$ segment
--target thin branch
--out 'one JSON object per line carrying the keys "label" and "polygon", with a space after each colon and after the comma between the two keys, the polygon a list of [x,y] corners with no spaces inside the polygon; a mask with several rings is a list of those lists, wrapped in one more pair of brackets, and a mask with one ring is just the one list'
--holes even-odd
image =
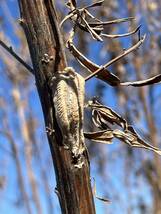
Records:
{"label": "thin branch", "polygon": [[[98,35],[99,37],[102,36],[113,39],[114,38],[126,37],[136,33],[140,29],[141,25],[137,27],[137,28],[132,31],[128,33],[122,34],[111,35],[103,33],[101,33],[104,29],[104,25],[113,24],[111,23],[116,24],[124,22],[130,21],[135,18],[131,17],[122,19],[115,20],[107,22],[103,22],[100,20],[98,18],[96,22],[89,23],[91,22],[89,22],[86,24],[85,25],[81,23],[78,20],[78,16],[76,20],[75,18],[75,24],[81,29],[87,32],[91,33],[92,30],[92,34],[97,34],[96,36],[95,36],[97,40]],[[85,20],[84,20],[85,18],[80,17],[84,22],[88,22]],[[102,38],[98,38],[99,41],[102,41]],[[94,19],[96,19],[95,16]],[[94,33],[93,32],[94,30]]]}
{"label": "thin branch", "polygon": [[0,46],[1,46],[8,52],[20,63],[31,73],[34,74],[34,72],[33,68],[29,65],[20,57],[13,51],[12,47],[8,46],[1,40],[0,41]]}
{"label": "thin branch", "polygon": [[130,36],[134,34],[138,31],[139,31],[141,26],[140,24],[137,28],[130,32],[122,34],[111,35],[102,33],[101,36],[105,36],[104,37],[112,39],[117,38]]}
{"label": "thin branch", "polygon": [[94,182],[93,191],[93,195],[99,200],[106,203],[110,203],[112,202],[108,199],[101,197],[97,195],[96,184],[96,182],[94,178],[93,177]]}
{"label": "thin branch", "polygon": [[117,24],[125,22],[127,22],[131,21],[135,19],[134,17],[126,17],[128,18],[123,18],[114,20],[108,21],[103,22],[99,20],[101,22],[99,23],[90,23],[89,21],[89,25],[92,27],[94,27],[100,25],[104,25]]}
{"label": "thin branch", "polygon": [[95,7],[102,6],[102,5],[104,1],[105,0],[100,0],[102,1],[99,1],[95,3],[93,3],[85,7],[84,9],[87,9]]}
{"label": "thin branch", "polygon": [[[72,41],[69,40],[67,43],[67,46],[69,50],[72,54],[78,61],[83,67],[87,68],[90,73],[93,72],[97,71],[99,69],[99,65],[96,64],[91,61],[87,58],[76,48],[72,42]],[[98,78],[103,81],[107,83],[112,86],[116,86],[120,84],[120,81],[118,77],[106,69],[105,68],[98,74],[97,78]]]}
{"label": "thin branch", "polygon": [[91,18],[99,22],[100,22],[100,20],[94,16],[86,9],[84,9],[84,13],[90,17]]}
{"label": "thin branch", "polygon": [[66,15],[59,25],[60,29],[61,28],[65,21],[66,21],[71,18],[75,15],[77,14],[73,13],[68,13],[70,14]]}
{"label": "thin branch", "polygon": [[89,80],[90,79],[99,73],[107,67],[111,65],[128,54],[133,51],[137,49],[144,41],[146,37],[146,35],[144,35],[140,41],[135,44],[135,45],[131,47],[121,54],[104,65],[100,66],[100,68],[93,73],[87,77],[86,76],[85,81]]}
{"label": "thin branch", "polygon": [[[102,36],[110,38],[115,38],[129,36],[133,34],[137,31],[138,31],[140,27],[129,33],[117,35],[115,35],[101,34],[101,33],[103,30],[103,25],[114,24],[123,22],[130,21],[135,18],[132,17],[114,20],[107,22],[103,22],[92,15],[88,10],[90,8],[94,7],[101,6],[104,1],[105,0],[102,0],[82,8],[78,8],[76,7],[76,3],[74,0],[74,5],[72,1],[69,1],[67,5],[70,9],[71,10],[68,15],[64,17],[59,26],[61,27],[64,22],[69,19],[70,19],[75,22],[75,26],[76,25],[81,29],[91,34],[92,38],[102,42],[104,40],[100,37]],[[86,19],[86,16],[88,16],[93,19],[96,21],[92,23],[88,23]]]}
{"label": "thin branch", "polygon": [[124,82],[120,83],[120,85],[125,86],[142,87],[140,86],[152,85],[153,84],[160,83],[161,81],[161,74],[159,74],[157,75],[152,77],[148,79],[138,81],[130,82]]}
{"label": "thin branch", "polygon": [[80,17],[85,24],[86,27],[88,31],[91,35],[93,38],[94,39],[95,39],[102,42],[104,40],[93,30],[85,19],[84,17]]}

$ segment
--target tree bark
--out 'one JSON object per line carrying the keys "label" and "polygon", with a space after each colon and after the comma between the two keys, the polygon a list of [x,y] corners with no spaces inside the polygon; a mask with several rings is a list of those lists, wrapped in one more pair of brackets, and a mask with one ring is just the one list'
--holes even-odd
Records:
{"label": "tree bark", "polygon": [[[83,154],[84,164],[81,168],[76,168],[73,163],[71,152],[65,149],[62,145],[62,136],[55,117],[52,99],[52,94],[48,85],[48,81],[53,73],[59,70],[63,70],[67,65],[66,58],[64,52],[60,33],[57,22],[57,18],[55,8],[51,0],[19,0],[19,5],[21,16],[21,23],[24,29],[28,43],[35,74],[36,84],[42,106],[46,127],[48,130],[47,134],[55,170],[57,183],[57,187],[56,187],[61,207],[62,213],[66,213],[75,214],[80,213],[84,214],[88,213],[93,214],[95,210],[92,192],[90,182],[90,174],[88,157],[87,152]],[[44,58],[44,54],[49,55],[49,61]],[[55,129],[55,133],[51,131]]]}

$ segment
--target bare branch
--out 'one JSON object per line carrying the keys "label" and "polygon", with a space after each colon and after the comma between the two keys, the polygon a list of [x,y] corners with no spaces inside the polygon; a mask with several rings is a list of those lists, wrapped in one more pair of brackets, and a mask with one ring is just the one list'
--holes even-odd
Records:
{"label": "bare branch", "polygon": [[102,1],[99,1],[95,3],[93,3],[85,7],[85,9],[87,9],[95,7],[102,6],[102,5],[104,1],[105,0],[100,0]]}
{"label": "bare branch", "polygon": [[[60,27],[61,27],[64,22],[70,18],[71,18],[79,28],[91,34],[92,38],[102,42],[103,40],[101,37],[101,33],[103,30],[103,25],[113,24],[118,23],[129,21],[130,21],[135,18],[131,17],[122,19],[114,20],[107,22],[103,22],[97,18],[92,15],[88,10],[89,9],[93,7],[101,6],[104,1],[105,0],[102,0],[95,3],[93,3],[85,7],[81,8],[77,8],[76,3],[76,1],[69,1],[67,2],[67,6],[70,10],[69,14],[67,16],[66,15],[62,21],[61,20]],[[114,35],[102,34],[102,36],[110,38],[115,38],[127,36],[134,34],[138,29],[137,29],[133,31],[132,32],[120,35]],[[86,19],[87,15],[95,21],[94,23],[88,23]]]}
{"label": "bare branch", "polygon": [[[128,20],[129,22],[130,18],[126,18],[121,20],[122,19],[116,20],[115,20],[107,22],[102,22],[101,20],[94,18],[96,17],[91,17],[97,20],[96,22],[91,23],[86,21],[85,18],[79,17],[85,22],[87,23],[84,25],[81,23],[77,21],[79,20],[75,20],[76,25],[80,27],[79,28],[85,31],[90,33],[94,39],[97,39],[98,41],[102,41],[102,38],[99,36],[101,36],[113,39],[114,38],[126,37],[134,34],[140,29],[141,25],[137,27],[137,28],[132,31],[128,33],[122,34],[111,35],[103,33],[100,33],[104,30],[103,26],[106,25],[111,24],[112,22],[116,24],[117,22],[119,23],[124,22]],[[132,17],[131,18],[132,20]]]}
{"label": "bare branch", "polygon": [[96,23],[89,23],[91,22],[87,23],[92,27],[98,26],[101,25],[106,25],[117,24],[125,22],[127,22],[131,21],[135,19],[134,17],[126,17],[128,18],[123,18],[109,21],[103,22],[99,20],[101,22],[99,23],[100,22]]}
{"label": "bare branch", "polygon": [[20,57],[13,51],[12,47],[7,46],[1,39],[0,41],[0,45],[7,51],[20,63],[31,73],[34,74],[34,72],[33,68],[29,65]]}
{"label": "bare branch", "polygon": [[120,85],[125,86],[130,86],[139,87],[149,85],[155,84],[161,82],[161,74],[157,75],[148,79],[144,80],[137,81],[131,82],[124,82],[120,83]]}
{"label": "bare branch", "polygon": [[106,199],[97,195],[96,184],[95,180],[93,177],[94,183],[93,190],[93,194],[97,199],[106,203],[110,203],[112,202],[108,199]]}
{"label": "bare branch", "polygon": [[100,66],[100,68],[93,73],[87,77],[86,77],[85,81],[86,81],[92,78],[92,77],[96,75],[107,67],[111,65],[120,59],[127,55],[131,52],[137,49],[144,41],[146,37],[146,35],[144,35],[141,40],[134,45],[118,56],[110,61],[104,65]]}
{"label": "bare branch", "polygon": [[94,39],[95,39],[102,42],[104,40],[100,37],[102,36],[100,36],[93,30],[85,19],[86,18],[82,17],[81,18],[85,24],[86,27],[88,31],[91,35],[93,38]]}
{"label": "bare branch", "polygon": [[102,33],[101,36],[105,36],[104,37],[112,39],[117,38],[130,36],[134,34],[139,31],[139,30],[141,26],[140,24],[137,28],[132,31],[128,33],[121,34],[111,35]]}
{"label": "bare branch", "polygon": [[[99,69],[99,65],[96,64],[91,61],[84,56],[74,45],[71,41],[68,41],[67,44],[67,46],[70,51],[73,55],[78,61],[81,65],[88,69],[89,73],[94,72]],[[120,84],[120,81],[118,77],[117,76],[113,74],[105,68],[103,68],[99,74],[95,76],[99,79],[107,83],[112,86],[116,86]]]}
{"label": "bare branch", "polygon": [[71,18],[76,14],[74,13],[69,13],[68,15],[64,17],[64,18],[59,25],[60,29],[61,28],[65,21],[66,21]]}
{"label": "bare branch", "polygon": [[90,17],[91,18],[99,22],[100,22],[100,20],[92,15],[87,9],[84,9],[84,13]]}

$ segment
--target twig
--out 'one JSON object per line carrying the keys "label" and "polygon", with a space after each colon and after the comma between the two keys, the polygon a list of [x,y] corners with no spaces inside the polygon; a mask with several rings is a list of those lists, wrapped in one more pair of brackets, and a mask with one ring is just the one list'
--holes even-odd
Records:
{"label": "twig", "polygon": [[[100,37],[102,36],[110,38],[115,38],[127,36],[134,34],[140,27],[129,33],[117,35],[115,35],[101,34],[101,33],[103,30],[103,25],[114,24],[123,22],[130,21],[135,18],[131,17],[120,19],[104,22],[93,16],[88,10],[89,9],[94,7],[101,6],[104,1],[104,0],[99,1],[95,3],[93,3],[85,7],[81,8],[77,8],[76,1],[74,1],[70,0],[67,4],[67,6],[70,10],[69,14],[66,16],[64,18],[61,22],[59,26],[61,27],[64,22],[69,19],[70,19],[75,22],[75,26],[76,25],[81,29],[91,34],[92,38],[102,42],[104,40]],[[94,20],[94,22],[90,23],[87,22],[86,17],[88,16]]]}
{"label": "twig", "polygon": [[100,68],[87,77],[86,76],[85,81],[86,81],[90,79],[94,76],[101,72],[103,70],[107,67],[111,65],[128,54],[133,51],[135,50],[144,42],[146,35],[144,35],[140,41],[135,44],[135,45],[131,47],[121,54],[104,65],[100,66]]}
{"label": "twig", "polygon": [[95,39],[102,42],[103,41],[101,37],[93,30],[85,19],[84,17],[80,17],[85,24],[86,27],[89,33],[90,33],[93,38],[94,39]]}
{"label": "twig", "polygon": [[68,15],[64,17],[64,18],[59,25],[60,29],[61,28],[64,22],[70,18],[71,18],[76,14],[74,13],[69,13]]}
{"label": "twig", "polygon": [[7,51],[20,63],[31,73],[34,74],[34,72],[33,68],[29,65],[20,57],[13,51],[12,47],[7,46],[1,39],[0,41],[0,45]]}
{"label": "twig", "polygon": [[139,87],[143,86],[150,85],[154,84],[159,83],[161,82],[161,74],[159,74],[157,75],[152,77],[144,80],[142,80],[131,82],[124,82],[120,83],[120,85],[125,86],[130,86]]}
{"label": "twig", "polygon": [[94,183],[93,190],[93,194],[97,199],[106,203],[110,203],[112,202],[108,199],[101,197],[97,195],[96,186],[96,182],[94,178],[93,177]]}
{"label": "twig", "polygon": [[108,21],[103,22],[99,20],[101,22],[99,23],[89,23],[91,22],[87,23],[92,27],[99,25],[104,25],[117,24],[125,22],[131,21],[135,19],[134,17],[126,17],[128,18],[123,18],[114,20]]}
{"label": "twig", "polygon": [[[97,71],[99,69],[99,65],[96,64],[91,61],[87,58],[76,48],[72,42],[72,36],[74,35],[71,35],[71,36],[67,43],[67,46],[70,51],[73,55],[83,67],[87,68],[90,73],[93,72]],[[120,81],[118,77],[106,69],[105,68],[98,74],[97,78],[98,78],[107,83],[111,85],[112,86],[116,86],[120,84]],[[72,33],[74,33],[73,31]]]}
{"label": "twig", "polygon": [[101,36],[103,36],[107,38],[111,38],[112,39],[117,38],[130,36],[134,34],[138,31],[139,31],[141,26],[140,24],[137,28],[132,31],[128,33],[121,34],[111,35],[102,33]]}
{"label": "twig", "polygon": [[104,1],[105,0],[100,0],[102,1],[99,1],[95,3],[93,3],[85,7],[85,9],[87,9],[95,7],[102,6],[102,5]]}

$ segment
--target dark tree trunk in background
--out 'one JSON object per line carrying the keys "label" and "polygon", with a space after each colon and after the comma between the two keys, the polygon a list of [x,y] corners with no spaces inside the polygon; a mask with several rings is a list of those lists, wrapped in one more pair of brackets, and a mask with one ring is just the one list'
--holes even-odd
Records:
{"label": "dark tree trunk in background", "polygon": [[[44,115],[46,128],[48,128],[48,139],[50,146],[53,161],[55,169],[57,184],[57,191],[61,207],[62,213],[76,214],[80,213],[84,214],[88,213],[92,214],[95,213],[94,202],[90,182],[90,176],[88,159],[87,155],[84,155],[84,161],[85,163],[81,169],[74,167],[72,160],[71,153],[62,146],[62,137],[56,121],[52,100],[52,95],[50,90],[48,87],[48,80],[52,73],[58,70],[63,70],[67,65],[61,41],[62,40],[60,34],[57,23],[57,19],[55,9],[52,0],[19,0],[19,4],[21,16],[21,23],[25,32],[35,73],[36,84],[40,99]],[[43,62],[44,54],[54,57],[47,63]],[[55,133],[50,133],[50,130],[55,130]],[[44,145],[44,147],[48,145]]]}

